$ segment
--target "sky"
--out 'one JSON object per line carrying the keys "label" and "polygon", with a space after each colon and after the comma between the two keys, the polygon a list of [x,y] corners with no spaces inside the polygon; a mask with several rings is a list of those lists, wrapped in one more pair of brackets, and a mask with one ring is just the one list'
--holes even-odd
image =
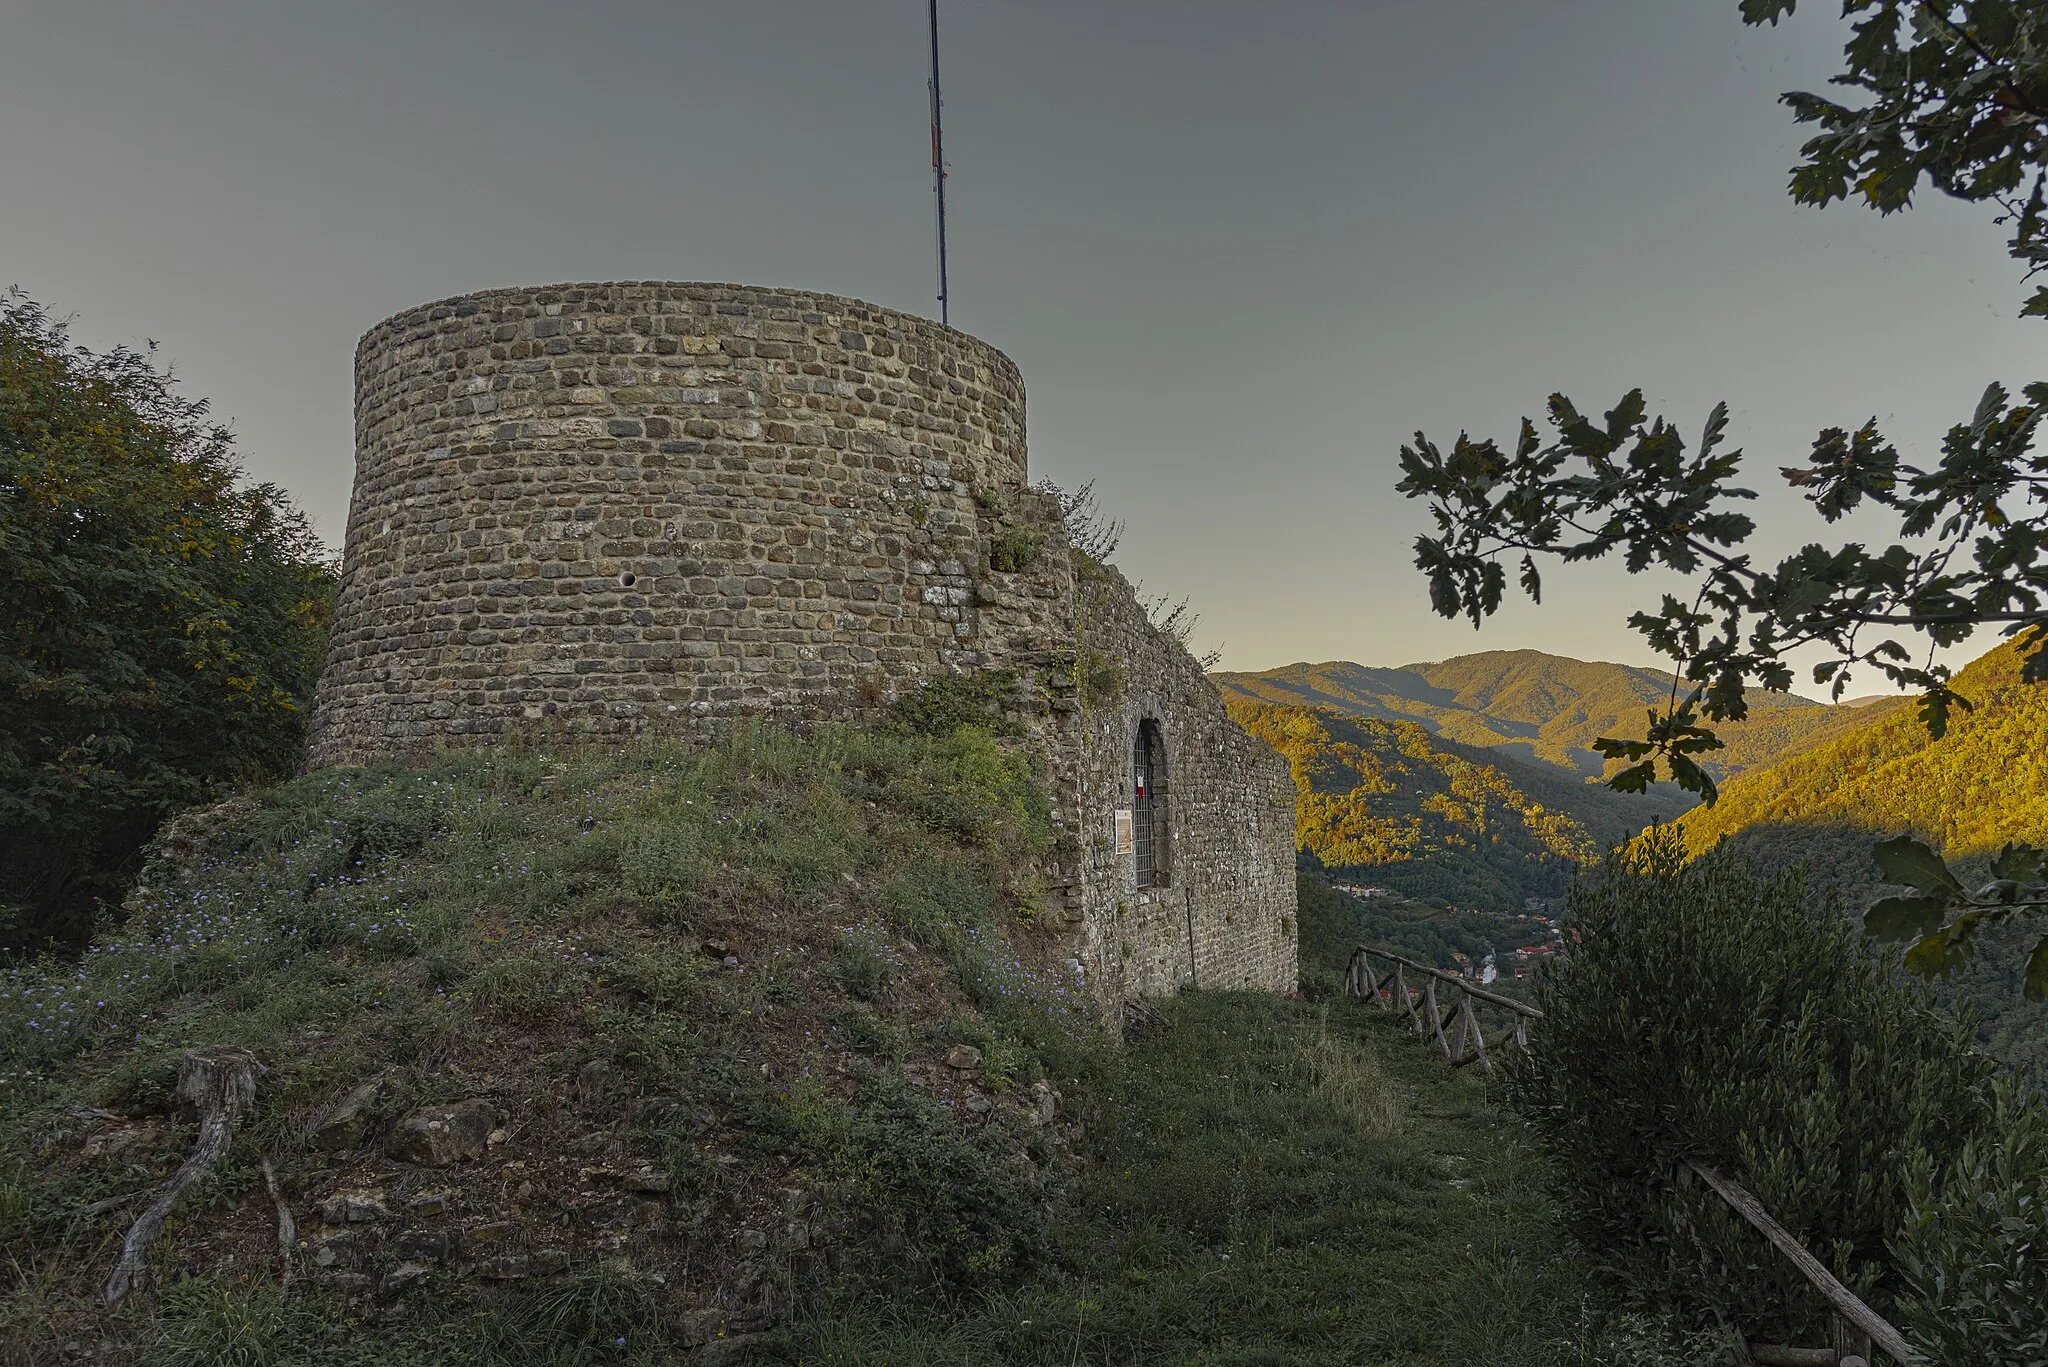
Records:
{"label": "sky", "polygon": [[[1426,510],[1395,493],[1398,449],[1416,433],[1506,437],[1558,389],[1597,413],[1637,385],[1690,435],[1723,398],[1761,499],[1761,552],[1888,531],[1880,520],[1826,529],[1776,479],[1822,428],[1876,416],[1910,459],[1925,460],[1993,378],[2015,387],[2048,372],[2048,329],[2014,317],[2023,290],[1989,211],[1929,197],[1906,215],[1795,207],[1783,191],[1802,134],[1775,96],[1826,82],[1846,35],[1832,5],[1812,3],[1779,28],[1745,29],[1733,0],[941,0],[953,324],[1008,352],[1026,377],[1033,476],[1094,489],[1126,527],[1117,561],[1148,595],[1188,600],[1226,669],[1342,658],[1384,666],[1497,648],[1652,663],[1624,619],[1670,585],[1605,563],[1549,573],[1542,606],[1514,602],[1480,630],[1433,616],[1410,554]],[[250,476],[285,485],[339,546],[352,476],[351,355],[361,332],[407,306],[484,288],[602,279],[713,280],[820,290],[936,315],[923,0],[236,3],[0,0],[0,272],[99,347],[154,340],[185,386],[234,426]]]}

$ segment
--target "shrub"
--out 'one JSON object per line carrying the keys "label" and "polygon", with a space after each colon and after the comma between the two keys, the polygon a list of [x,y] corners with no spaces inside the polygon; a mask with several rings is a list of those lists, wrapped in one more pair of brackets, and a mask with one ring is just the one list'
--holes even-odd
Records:
{"label": "shrub", "polygon": [[1013,528],[1006,531],[993,542],[990,554],[990,567],[997,572],[1012,573],[1027,570],[1039,560],[1043,549],[1041,540],[1037,534],[1027,529]]}
{"label": "shrub", "polygon": [[1010,670],[984,669],[969,673],[925,679],[915,690],[897,699],[891,706],[891,717],[897,724],[921,735],[946,736],[963,726],[977,727],[996,734],[1013,733],[1018,729],[1009,712],[1017,676]]}
{"label": "shrub", "polygon": [[1534,1001],[1547,1015],[1512,1078],[1516,1104],[1560,1164],[1565,1208],[1579,1236],[1619,1277],[1655,1301],[1692,1312],[1734,1310],[1762,1334],[1813,1338],[1825,1329],[1820,1302],[1801,1276],[1701,1182],[1680,1180],[1681,1158],[1715,1165],[1734,1176],[1848,1285],[1883,1311],[1902,1288],[1886,1246],[1910,1214],[1909,1175],[1921,1166],[1943,1172],[1969,1138],[1987,1131],[1993,1062],[1971,1049],[1969,1026],[1937,1011],[1924,991],[1906,989],[1838,914],[1808,912],[1798,876],[1763,882],[1731,856],[1711,855],[1681,868],[1678,844],[1666,834],[1611,862],[1599,881],[1574,891],[1568,909],[1584,943],[1538,982]]}
{"label": "shrub", "polygon": [[1897,1304],[1900,1327],[1937,1367],[1972,1367],[1976,1364],[2048,1364],[2048,1251],[2042,1236],[2048,1228],[2048,1119],[2037,1096],[2014,1080],[2004,1080],[1997,1087],[1992,1132],[1967,1140],[1953,1166],[1937,1181],[1936,1169],[1924,1161],[1915,1167],[1909,1189],[1913,1213],[1894,1244],[1906,1289]]}

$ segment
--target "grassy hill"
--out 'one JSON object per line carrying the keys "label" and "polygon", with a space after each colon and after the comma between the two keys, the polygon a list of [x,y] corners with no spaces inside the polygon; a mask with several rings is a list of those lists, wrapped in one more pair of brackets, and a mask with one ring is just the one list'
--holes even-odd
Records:
{"label": "grassy hill", "polygon": [[[1601,773],[1602,759],[1587,747],[1600,736],[1641,735],[1646,710],[1668,701],[1671,675],[1631,666],[1577,660],[1526,650],[1486,652],[1394,668],[1373,668],[1345,662],[1291,665],[1258,673],[1219,673],[1212,676],[1228,697],[1271,704],[1331,707],[1361,717],[1417,723],[1442,738],[1591,776]],[[1871,720],[1872,709],[1893,710],[1897,699],[1859,700],[1857,707],[1832,707],[1793,695],[1752,693],[1750,719],[1717,728],[1725,744],[1707,763],[1718,778],[1737,774]]]}
{"label": "grassy hill", "polygon": [[[1255,1363],[1621,1367],[1694,1360],[1655,1326],[1593,1312],[1591,1259],[1563,1240],[1547,1177],[1474,1071],[1452,1072],[1390,1017],[1347,1005],[1195,992],[1152,1011],[1119,1048],[1082,1006],[1037,908],[1044,805],[1021,761],[973,730],[942,737],[825,728],[808,737],[741,728],[716,748],[451,755],[421,766],[324,771],[181,823],[162,840],[128,917],[78,961],[12,965],[0,980],[0,1365],[81,1361],[154,1367],[581,1367],[700,1363],[910,1364]],[[262,1070],[223,1162],[184,1194],[148,1259],[149,1282],[111,1311],[98,1296],[130,1220],[193,1149],[198,1126],[174,1093],[186,1050],[226,1045],[249,1049]],[[1304,902],[1304,944],[1326,974],[1349,946],[1315,899]],[[442,1153],[415,1122],[445,1107],[488,1113],[489,1135],[450,1121]],[[281,1254],[268,1173],[299,1231]]]}
{"label": "grassy hill", "polygon": [[1367,718],[1327,708],[1276,706],[1233,700],[1227,703],[1233,719],[1288,758],[1297,784],[1297,841],[1327,867],[1349,871],[1416,897],[1436,897],[1498,910],[1519,910],[1524,897],[1560,895],[1576,871],[1653,820],[1667,818],[1684,808],[1667,797],[1621,795],[1545,766],[1519,763],[1500,754],[1444,741],[1413,722]]}

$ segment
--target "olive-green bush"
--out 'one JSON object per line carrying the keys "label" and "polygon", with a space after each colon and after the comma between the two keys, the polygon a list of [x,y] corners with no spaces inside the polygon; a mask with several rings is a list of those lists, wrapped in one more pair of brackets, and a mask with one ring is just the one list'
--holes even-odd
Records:
{"label": "olive-green bush", "polygon": [[1581,1240],[1631,1289],[1657,1303],[1701,1316],[1726,1315],[1756,1336],[1791,1342],[1825,1340],[1823,1304],[1794,1268],[1680,1164],[1687,1158],[1731,1174],[1848,1285],[1887,1313],[1906,1288],[1889,1243],[1910,1221],[1914,1172],[1948,1172],[1971,1139],[1994,1132],[1993,1061],[1972,1049],[1970,1024],[1941,1011],[1924,989],[1905,986],[1839,914],[1809,911],[1799,875],[1761,879],[1741,860],[1713,853],[1687,865],[1675,840],[1658,835],[1572,894],[1568,910],[1583,942],[1537,984],[1534,1001],[1547,1014],[1511,1084],[1520,1111],[1558,1162],[1567,1214]]}

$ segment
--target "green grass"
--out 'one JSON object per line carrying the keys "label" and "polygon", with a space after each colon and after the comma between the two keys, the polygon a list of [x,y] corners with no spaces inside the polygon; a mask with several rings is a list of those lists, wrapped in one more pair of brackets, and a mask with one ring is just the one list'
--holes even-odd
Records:
{"label": "green grass", "polygon": [[1385,1364],[1675,1364],[1731,1361],[1711,1338],[1688,1342],[1659,1324],[1598,1311],[1585,1260],[1560,1235],[1545,1172],[1474,1072],[1453,1072],[1387,1017],[1343,1002],[1324,1006],[1242,994],[1197,993],[1166,1005],[1164,1024],[1130,1041],[1127,1056],[1094,1098],[1093,1170],[1059,1212],[1058,1264],[1045,1275],[968,1305],[818,1306],[788,1333],[778,1360],[841,1367],[1121,1364]]}

